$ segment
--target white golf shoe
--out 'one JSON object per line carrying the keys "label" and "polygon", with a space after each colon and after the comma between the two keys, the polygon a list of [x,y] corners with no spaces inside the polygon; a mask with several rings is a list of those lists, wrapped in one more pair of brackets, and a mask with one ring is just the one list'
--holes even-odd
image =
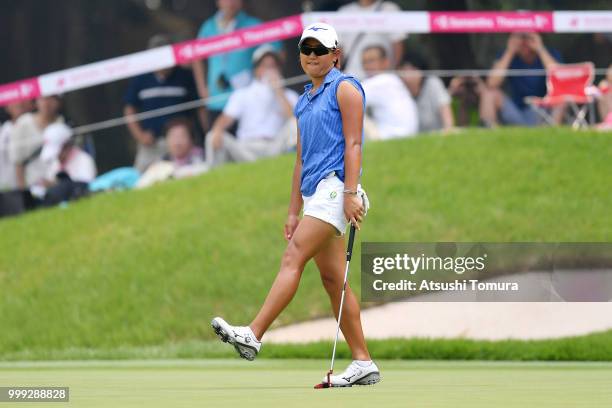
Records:
{"label": "white golf shoe", "polygon": [[261,348],[262,344],[256,337],[248,326],[232,326],[223,319],[219,317],[216,317],[212,320],[211,325],[217,335],[222,341],[233,345],[235,349],[241,357],[250,361],[254,360]]}
{"label": "white golf shoe", "polygon": [[[373,361],[366,362],[358,361],[353,361],[344,372],[338,375],[331,375],[330,377],[331,387],[350,387],[354,385],[372,385],[378,383],[381,379],[379,369]],[[327,383],[327,377],[325,377],[322,383]]]}

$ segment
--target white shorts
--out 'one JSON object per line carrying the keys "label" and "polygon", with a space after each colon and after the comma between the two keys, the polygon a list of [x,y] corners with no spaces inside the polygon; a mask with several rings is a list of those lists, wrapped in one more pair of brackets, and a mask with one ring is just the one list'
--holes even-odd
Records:
{"label": "white shorts", "polygon": [[[303,215],[307,215],[321,220],[330,224],[335,227],[339,235],[344,235],[348,222],[344,214],[344,184],[333,172],[318,183],[314,194],[310,197],[302,196],[304,202]],[[367,195],[359,184],[357,189],[358,195],[363,199],[366,215],[369,208],[369,201]]]}

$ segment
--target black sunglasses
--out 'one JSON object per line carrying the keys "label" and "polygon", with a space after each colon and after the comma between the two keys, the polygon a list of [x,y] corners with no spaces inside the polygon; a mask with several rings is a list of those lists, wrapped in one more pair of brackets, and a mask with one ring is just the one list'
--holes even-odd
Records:
{"label": "black sunglasses", "polygon": [[322,45],[317,46],[315,47],[311,47],[304,44],[301,44],[299,47],[300,52],[305,55],[308,56],[313,52],[314,52],[316,56],[321,56],[329,54],[331,51],[330,49]]}

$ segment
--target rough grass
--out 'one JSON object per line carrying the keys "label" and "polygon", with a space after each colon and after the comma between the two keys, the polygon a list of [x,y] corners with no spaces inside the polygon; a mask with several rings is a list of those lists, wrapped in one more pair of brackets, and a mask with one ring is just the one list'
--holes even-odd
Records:
{"label": "rough grass", "polygon": [[[68,206],[0,221],[0,359],[21,353],[76,349],[109,350],[130,347],[157,347],[161,345],[211,339],[210,318],[218,313],[235,322],[246,322],[255,314],[273,279],[285,244],[281,233],[286,214],[293,157],[289,155],[252,164],[230,165],[194,179],[171,182],[147,190],[100,195]],[[365,145],[363,183],[371,199],[372,209],[358,239],[372,241],[611,241],[612,237],[612,191],[610,187],[612,144],[609,135],[546,129],[469,130],[449,137],[434,136]],[[312,264],[306,269],[297,298],[276,323],[284,324],[330,314],[329,305]],[[359,291],[359,275],[353,272],[351,282]],[[352,268],[359,271],[359,250]]]}
{"label": "rough grass", "polygon": [[[460,339],[433,339],[425,338],[370,340],[368,344],[371,353],[376,359],[391,360],[480,360],[503,361],[612,361],[612,330],[581,336],[540,340],[503,340],[495,341]],[[74,347],[57,350],[44,349],[23,351],[5,354],[2,360],[9,361],[43,360],[47,361],[80,360],[115,360],[138,359],[150,360],[167,359],[200,359],[239,358],[232,347],[217,340],[208,341],[194,340],[145,347],[126,346],[110,348],[82,348]],[[266,344],[257,359],[323,359],[331,357],[331,341],[320,341],[306,344]],[[346,343],[340,342],[337,351],[338,358],[350,359],[351,355]]]}

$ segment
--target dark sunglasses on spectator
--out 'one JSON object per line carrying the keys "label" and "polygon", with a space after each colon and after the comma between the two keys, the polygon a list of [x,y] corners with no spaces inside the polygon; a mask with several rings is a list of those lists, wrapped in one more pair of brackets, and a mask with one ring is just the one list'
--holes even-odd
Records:
{"label": "dark sunglasses on spectator", "polygon": [[322,45],[317,46],[315,47],[311,47],[304,44],[303,44],[299,46],[299,48],[300,52],[305,55],[308,56],[313,52],[314,52],[316,56],[322,56],[330,53],[331,50],[326,47]]}

